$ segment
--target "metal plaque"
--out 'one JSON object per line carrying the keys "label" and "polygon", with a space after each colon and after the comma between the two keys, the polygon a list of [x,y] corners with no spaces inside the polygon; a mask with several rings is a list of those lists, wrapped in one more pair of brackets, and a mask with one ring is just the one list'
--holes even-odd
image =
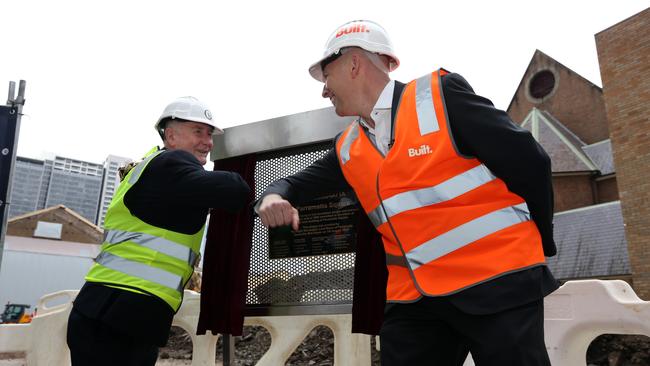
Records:
{"label": "metal plaque", "polygon": [[290,226],[269,229],[269,257],[273,259],[354,252],[356,247],[356,224],[359,212],[358,200],[352,192],[348,191],[320,197],[309,203],[298,207],[300,222],[299,230],[294,232]]}

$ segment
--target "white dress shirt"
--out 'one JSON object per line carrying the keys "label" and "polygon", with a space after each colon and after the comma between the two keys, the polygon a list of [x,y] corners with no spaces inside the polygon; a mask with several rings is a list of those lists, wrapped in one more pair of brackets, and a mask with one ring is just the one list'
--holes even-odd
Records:
{"label": "white dress shirt", "polygon": [[379,97],[371,113],[371,117],[375,124],[374,128],[369,125],[363,118],[359,118],[360,123],[367,129],[371,139],[379,151],[385,156],[389,150],[391,122],[391,111],[395,80],[390,80],[386,85]]}

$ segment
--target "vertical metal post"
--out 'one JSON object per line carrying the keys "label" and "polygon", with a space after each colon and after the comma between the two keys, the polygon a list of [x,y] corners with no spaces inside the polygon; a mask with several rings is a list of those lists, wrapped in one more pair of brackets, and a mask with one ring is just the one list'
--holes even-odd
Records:
{"label": "vertical metal post", "polygon": [[230,366],[234,365],[234,360],[235,356],[234,351],[234,337],[229,334],[222,334],[222,338],[223,340],[222,344],[223,348],[223,366]]}
{"label": "vertical metal post", "polygon": [[25,102],[25,92],[26,82],[20,79],[18,93],[15,97],[15,82],[11,81],[9,87],[7,105],[0,107],[0,266],[1,266],[5,243],[5,235],[8,218],[12,180],[16,157],[16,153],[20,127],[20,121],[22,114],[22,108]]}

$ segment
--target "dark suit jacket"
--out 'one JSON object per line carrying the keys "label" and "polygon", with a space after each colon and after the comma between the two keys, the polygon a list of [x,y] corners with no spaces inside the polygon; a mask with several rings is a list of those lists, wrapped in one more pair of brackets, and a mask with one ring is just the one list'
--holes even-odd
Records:
{"label": "dark suit jacket", "polygon": [[[483,163],[498,177],[504,181],[510,190],[525,199],[543,240],[544,252],[547,256],[555,255],[556,249],[553,239],[553,196],[550,159],[529,132],[514,124],[506,113],[495,108],[489,100],[475,94],[463,77],[451,72],[442,78],[442,87],[453,141],[459,153],[466,156],[475,157]],[[559,285],[546,266],[540,266],[494,279],[449,296],[449,300],[463,311],[474,314],[490,314],[540,299],[556,289]],[[308,201],[314,197],[329,192],[350,189],[341,171],[335,152],[333,148],[322,158],[299,173],[272,183],[263,194],[277,193],[295,205]],[[396,82],[393,101],[392,118],[394,123],[395,113],[404,84]],[[359,301],[356,289],[365,287],[355,284],[355,307]],[[377,301],[365,305],[375,308]],[[368,263],[364,265],[376,266],[378,262]],[[365,273],[357,268],[356,275]],[[365,308],[365,312],[379,313]],[[380,270],[367,268],[371,272]]]}

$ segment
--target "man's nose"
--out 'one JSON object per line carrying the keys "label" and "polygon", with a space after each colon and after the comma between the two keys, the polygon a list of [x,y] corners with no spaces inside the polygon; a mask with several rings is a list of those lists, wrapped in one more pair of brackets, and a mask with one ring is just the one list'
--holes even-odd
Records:
{"label": "man's nose", "polygon": [[329,88],[328,90],[327,85],[326,83],[323,87],[322,93],[322,97],[325,98],[329,98],[331,94]]}
{"label": "man's nose", "polygon": [[210,134],[208,134],[204,136],[204,144],[208,145],[210,148],[211,149],[212,149],[213,143],[212,135]]}

